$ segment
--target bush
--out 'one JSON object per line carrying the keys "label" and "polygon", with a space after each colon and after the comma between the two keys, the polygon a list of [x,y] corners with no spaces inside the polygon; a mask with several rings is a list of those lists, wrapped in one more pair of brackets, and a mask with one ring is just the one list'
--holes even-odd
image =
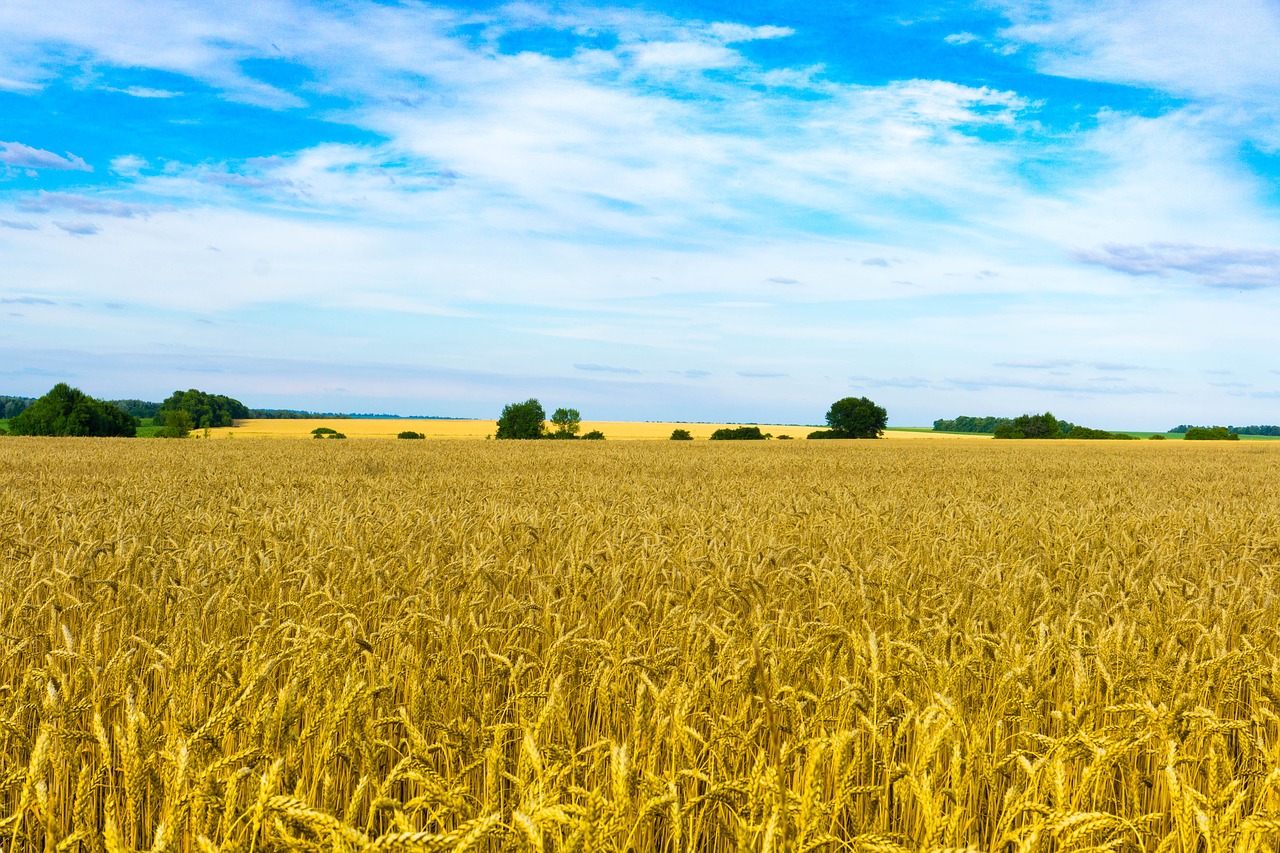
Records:
{"label": "bush", "polygon": [[345,439],[348,437],[346,435],[340,432],[334,432],[326,437],[329,439]]}
{"label": "bush", "polygon": [[1191,427],[1185,431],[1184,440],[1239,440],[1239,435],[1230,431],[1227,427],[1219,426],[1215,426],[1211,428],[1199,427]]}
{"label": "bush", "polygon": [[605,440],[605,436],[600,430],[592,430],[580,437],[584,440]]}
{"label": "bush", "polygon": [[326,427],[317,427],[310,432],[315,436],[320,437],[326,435],[336,434],[336,430]]}
{"label": "bush", "polygon": [[684,441],[694,440],[688,429],[678,428],[673,430],[669,440]]}
{"label": "bush", "polygon": [[156,436],[163,438],[186,438],[193,428],[191,416],[184,410],[167,410],[157,414],[155,421],[162,427],[156,432]]}
{"label": "bush", "polygon": [[414,440],[412,439],[422,440],[426,438],[425,434],[412,431],[403,431],[397,434],[397,439],[405,439]]}
{"label": "bush", "polygon": [[1067,437],[1073,439],[1096,440],[1136,440],[1136,436],[1121,433],[1117,433],[1080,426],[1076,426],[1068,433]]}
{"label": "bush", "polygon": [[1161,434],[1153,434],[1148,437],[1150,441],[1151,440],[1166,440],[1165,435]]}
{"label": "bush", "polygon": [[818,430],[809,433],[806,438],[810,440],[833,439],[837,439],[846,437],[834,430]]}
{"label": "bush", "polygon": [[781,434],[777,436],[777,440],[792,440],[793,438],[792,436],[785,434]]}
{"label": "bush", "polygon": [[735,428],[721,428],[714,431],[710,437],[711,440],[764,440],[766,437],[761,431],[758,426],[743,426]]}

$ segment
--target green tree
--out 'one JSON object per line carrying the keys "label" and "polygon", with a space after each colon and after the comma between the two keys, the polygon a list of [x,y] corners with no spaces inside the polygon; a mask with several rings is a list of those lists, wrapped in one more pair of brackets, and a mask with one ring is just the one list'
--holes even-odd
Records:
{"label": "green tree", "polygon": [[135,437],[138,424],[137,419],[113,405],[89,396],[65,383],[58,383],[45,395],[37,400],[10,421],[9,432],[14,435],[43,436],[114,436]]}
{"label": "green tree", "polygon": [[497,423],[496,439],[537,439],[543,437],[545,429],[545,411],[537,399],[531,398],[522,403],[513,403],[505,406]]}
{"label": "green tree", "polygon": [[573,408],[562,408],[555,409],[550,419],[555,428],[554,437],[561,438],[571,438],[576,436],[580,429],[581,416],[578,410]]}
{"label": "green tree", "polygon": [[827,422],[833,435],[826,436],[832,438],[872,439],[881,437],[887,425],[887,411],[866,397],[846,397],[832,404],[826,416]]}
{"label": "green tree", "polygon": [[688,429],[678,428],[673,430],[669,440],[675,440],[682,441],[693,440],[693,437]]}
{"label": "green tree", "polygon": [[605,435],[600,430],[592,430],[583,435],[581,438],[585,440],[605,440]]}
{"label": "green tree", "polygon": [[185,410],[168,410],[158,414],[156,419],[162,428],[156,433],[158,437],[167,438],[186,438],[194,427],[191,416]]}
{"label": "green tree", "polygon": [[1022,432],[1022,437],[1030,439],[1059,439],[1064,437],[1060,422],[1049,411],[1039,415],[1024,414],[1014,419],[1014,425],[1016,429]]}

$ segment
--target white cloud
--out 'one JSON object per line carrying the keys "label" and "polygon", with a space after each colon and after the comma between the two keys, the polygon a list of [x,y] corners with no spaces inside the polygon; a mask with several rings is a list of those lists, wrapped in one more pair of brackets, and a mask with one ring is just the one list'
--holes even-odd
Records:
{"label": "white cloud", "polygon": [[1238,114],[1219,113],[1219,120],[1230,119],[1233,125],[1250,128],[1261,142],[1280,147],[1280,6],[1271,0],[1181,0],[1175,3],[1147,0],[1119,3],[1103,0],[1008,0],[1001,3],[1012,23],[1000,35],[1011,42],[1031,47],[1038,67],[1048,74],[1153,88],[1212,104],[1232,107]]}
{"label": "white cloud", "polygon": [[970,32],[960,32],[947,35],[944,40],[949,44],[958,46],[965,45],[978,40],[980,37]]}
{"label": "white cloud", "polygon": [[148,161],[136,155],[129,154],[113,158],[110,163],[110,170],[116,174],[128,177],[136,177],[145,168],[149,166]]}
{"label": "white cloud", "polygon": [[760,26],[749,26],[737,23],[716,22],[712,24],[709,29],[710,34],[724,43],[730,43],[783,38],[793,35],[795,31],[791,28],[770,25]]}

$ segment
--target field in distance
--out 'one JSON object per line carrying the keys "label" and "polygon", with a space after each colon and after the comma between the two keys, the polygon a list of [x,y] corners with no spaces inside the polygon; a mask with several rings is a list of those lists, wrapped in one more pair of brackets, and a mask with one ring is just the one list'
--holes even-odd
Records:
{"label": "field in distance", "polygon": [[[236,427],[211,429],[210,438],[237,437],[311,439],[314,428],[323,427],[337,430],[351,439],[379,438],[394,439],[402,430],[422,433],[429,439],[483,439],[496,433],[496,420],[380,419],[353,419],[257,420],[238,421]],[[582,421],[580,435],[595,429],[601,431],[608,440],[642,440],[669,439],[673,429],[687,429],[695,439],[708,439],[715,430],[740,425],[699,423]],[[782,435],[788,435],[795,439],[803,439],[811,432],[825,427],[812,425],[758,424],[762,432],[772,434],[775,439]],[[987,439],[991,436],[921,432],[890,429],[884,434],[888,439],[924,437],[958,439],[968,438]],[[192,433],[198,437],[204,433],[198,430]]]}

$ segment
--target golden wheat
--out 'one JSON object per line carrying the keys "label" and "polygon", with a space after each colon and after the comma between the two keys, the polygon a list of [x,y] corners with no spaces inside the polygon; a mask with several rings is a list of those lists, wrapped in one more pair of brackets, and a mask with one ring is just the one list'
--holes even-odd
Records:
{"label": "golden wheat", "polygon": [[5,851],[730,851],[1249,851],[1280,845],[1280,712],[1276,711],[1280,604],[1280,447],[899,441],[773,444],[7,440],[0,442],[0,842]]}

